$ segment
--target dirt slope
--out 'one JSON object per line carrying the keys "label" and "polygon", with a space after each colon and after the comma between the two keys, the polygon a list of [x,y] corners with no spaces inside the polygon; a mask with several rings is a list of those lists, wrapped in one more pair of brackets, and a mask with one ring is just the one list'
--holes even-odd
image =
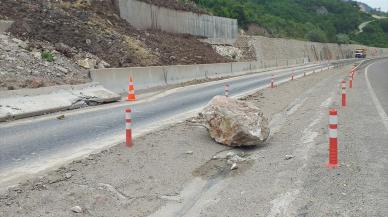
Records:
{"label": "dirt slope", "polygon": [[230,61],[215,52],[210,46],[197,40],[197,38],[192,36],[172,34],[158,31],[138,31],[118,16],[118,14],[110,0],[94,1],[81,0],[73,1],[35,0],[1,0],[0,15],[17,21],[10,30],[12,34],[22,39],[31,39],[51,42],[54,44],[60,42],[83,51],[91,53],[106,61],[113,67],[141,66],[179,64],[193,64],[223,62]]}

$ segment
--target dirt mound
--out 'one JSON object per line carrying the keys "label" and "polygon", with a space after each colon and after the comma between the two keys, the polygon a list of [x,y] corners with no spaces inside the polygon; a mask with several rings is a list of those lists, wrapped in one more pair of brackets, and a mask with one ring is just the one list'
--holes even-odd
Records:
{"label": "dirt mound", "polygon": [[54,44],[59,43],[63,43],[71,47],[94,54],[114,67],[142,66],[176,64],[196,64],[205,63],[228,62],[229,60],[219,55],[208,45],[198,41],[196,37],[183,35],[171,34],[158,31],[138,31],[118,16],[117,11],[110,0],[96,1],[79,0],[75,1],[31,0],[22,0],[18,1],[10,0],[2,0],[0,11],[0,15],[6,16],[16,21],[10,30],[12,34],[20,38],[47,41]]}
{"label": "dirt mound", "polygon": [[46,86],[69,84],[76,84],[88,82],[88,72],[75,65],[70,60],[59,53],[55,52],[36,50],[31,50],[31,47],[25,42],[15,38],[10,37],[6,35],[0,34],[0,90],[10,90],[24,88],[36,88]]}

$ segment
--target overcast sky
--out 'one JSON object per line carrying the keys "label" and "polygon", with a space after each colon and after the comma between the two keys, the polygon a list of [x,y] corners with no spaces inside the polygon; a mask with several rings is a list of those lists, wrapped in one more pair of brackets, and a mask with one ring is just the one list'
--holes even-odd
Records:
{"label": "overcast sky", "polygon": [[368,4],[372,7],[375,8],[379,8],[380,6],[383,11],[388,11],[388,0],[359,0],[357,1],[363,2]]}

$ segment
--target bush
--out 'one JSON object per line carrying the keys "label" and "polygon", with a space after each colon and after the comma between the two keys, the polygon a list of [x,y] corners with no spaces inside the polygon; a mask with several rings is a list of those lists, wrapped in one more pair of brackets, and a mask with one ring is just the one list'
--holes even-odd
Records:
{"label": "bush", "polygon": [[337,33],[336,38],[337,43],[342,44],[349,44],[351,43],[350,38],[347,34],[338,34]]}
{"label": "bush", "polygon": [[326,33],[321,30],[313,30],[309,32],[305,35],[305,39],[310,40],[308,41],[319,42],[327,42],[327,38],[325,34]]}
{"label": "bush", "polygon": [[54,56],[51,52],[47,51],[43,51],[41,55],[41,57],[42,59],[47,61],[49,62],[53,62],[54,60]]}

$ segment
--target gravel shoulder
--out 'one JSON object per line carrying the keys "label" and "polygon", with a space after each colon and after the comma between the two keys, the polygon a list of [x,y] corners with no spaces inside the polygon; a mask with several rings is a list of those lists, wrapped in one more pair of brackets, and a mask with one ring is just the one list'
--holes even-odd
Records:
{"label": "gravel shoulder", "polygon": [[[337,170],[327,170],[320,165],[317,161],[310,164],[306,168],[310,176],[305,180],[301,196],[296,202],[301,207],[298,211],[298,215],[313,216],[385,216],[388,212],[388,161],[386,157],[388,153],[388,133],[383,124],[369,93],[365,78],[364,67],[357,72],[353,85],[354,89],[348,90],[348,107],[344,109],[339,108],[339,157],[340,165]],[[328,157],[323,154],[327,147],[317,146],[317,151],[311,156],[315,159],[322,161]]]}
{"label": "gravel shoulder", "polygon": [[[272,137],[265,146],[252,149],[232,149],[215,143],[208,135],[205,128],[192,119],[143,136],[135,140],[135,146],[129,150],[122,144],[70,164],[10,188],[7,192],[0,195],[0,216],[150,216],[230,216],[294,216],[298,214],[305,216],[336,216],[325,204],[327,200],[341,195],[326,193],[314,202],[312,195],[318,189],[313,179],[327,178],[322,180],[326,186],[333,181],[325,172],[337,178],[336,171],[328,171],[324,165],[327,153],[327,126],[326,113],[330,105],[336,105],[337,83],[351,69],[348,67],[326,71],[283,84],[274,89],[266,89],[244,98],[257,104],[270,119],[273,130]],[[226,155],[230,151],[242,159],[237,170],[230,170]],[[78,214],[70,209],[80,205],[82,214]],[[309,210],[314,205],[323,209],[311,209],[324,212],[314,212]],[[349,179],[353,179],[354,173],[343,173]],[[286,155],[291,155],[290,159],[286,160]],[[341,166],[339,170],[345,169]]]}

